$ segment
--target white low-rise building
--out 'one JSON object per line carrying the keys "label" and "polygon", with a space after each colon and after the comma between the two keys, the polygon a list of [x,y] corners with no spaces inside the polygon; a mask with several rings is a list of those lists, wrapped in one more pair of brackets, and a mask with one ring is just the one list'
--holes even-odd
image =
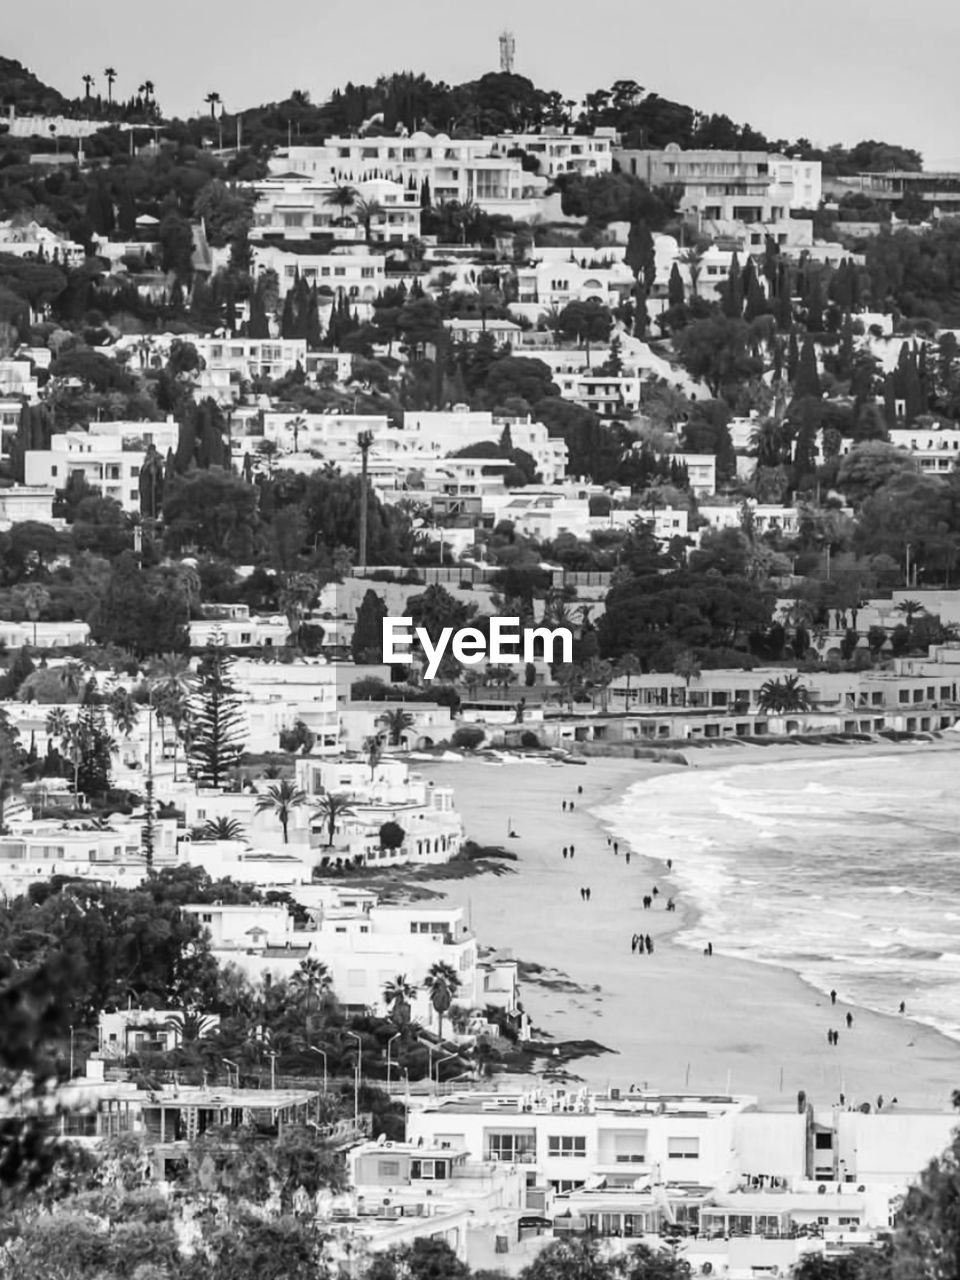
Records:
{"label": "white low-rise building", "polygon": [[82,476],[91,487],[98,489],[102,496],[114,499],[129,515],[140,512],[139,477],[148,448],[153,445],[163,457],[178,444],[179,425],[170,417],[166,422],[92,422],[87,430],[70,430],[52,436],[49,450],[26,450],[24,457],[24,475],[27,486],[63,489],[73,475]]}

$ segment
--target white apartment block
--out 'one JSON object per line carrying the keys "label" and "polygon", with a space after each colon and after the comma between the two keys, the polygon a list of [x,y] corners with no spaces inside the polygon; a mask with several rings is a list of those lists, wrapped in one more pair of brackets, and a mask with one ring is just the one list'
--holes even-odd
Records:
{"label": "white apartment block", "polygon": [[546,180],[524,172],[519,158],[507,155],[514,145],[511,139],[452,139],[444,134],[431,136],[421,131],[406,137],[330,137],[319,147],[292,147],[279,149],[268,163],[273,174],[303,174],[319,182],[352,185],[385,178],[419,195],[426,180],[433,204],[471,201],[491,213],[508,213],[520,218],[531,216],[537,209],[537,200]]}
{"label": "white apartment block", "polygon": [[563,259],[552,253],[548,258],[544,250],[535,251],[541,260],[517,267],[518,304],[538,304],[542,311],[555,307],[561,310],[570,302],[594,300],[611,309],[616,308],[631,291],[635,283],[632,272],[622,260],[624,248],[611,246],[608,253],[595,250],[582,253],[578,250],[564,252]]}
{"label": "white apartment block", "polygon": [[567,462],[567,448],[564,441],[549,436],[545,425],[527,419],[494,417],[490,412],[473,411],[459,407],[451,410],[410,412],[404,414],[403,434],[411,441],[411,451],[436,458],[445,457],[467,446],[487,442],[498,444],[505,427],[509,427],[513,447],[524,450],[533,456],[544,483],[553,483],[565,475]]}
{"label": "white apartment block", "polygon": [[[34,375],[31,361],[22,359],[1,359],[0,364],[0,397],[23,398],[32,401],[37,400],[39,383]],[[0,243],[0,253],[4,248]]]}
{"label": "white apartment block", "polygon": [[[457,854],[463,839],[463,823],[455,807],[453,791],[410,771],[400,759],[382,758],[372,771],[365,759],[325,761],[309,756],[296,759],[296,783],[312,803],[328,794],[343,794],[350,798],[351,813],[336,820],[333,844],[321,817],[311,818],[311,849],[320,860],[350,857],[371,865],[411,862],[443,862]],[[382,849],[378,832],[387,821],[397,823],[405,833],[404,843],[396,850]]]}
{"label": "white apartment block", "polygon": [[585,177],[611,172],[616,133],[614,129],[598,128],[590,135],[569,134],[558,128],[549,128],[540,133],[518,133],[501,135],[498,141],[503,145],[524,150],[539,161],[541,174],[553,178],[560,174],[578,173]]}
{"label": "white apartment block", "polygon": [[[924,474],[941,475],[948,474],[957,469],[960,462],[960,429],[940,426],[932,428],[918,428],[914,426],[907,428],[892,428],[889,433],[889,442],[896,447],[907,450],[913,458],[919,470]],[[845,440],[841,446],[841,453],[848,452],[853,443]]]}
{"label": "white apartment block", "polygon": [[40,258],[48,263],[73,267],[82,265],[86,255],[84,247],[56,233],[34,221],[20,227],[10,221],[0,223],[0,252],[21,258],[35,259]]}
{"label": "white apartment block", "polygon": [[[342,209],[330,199],[338,184],[331,181],[324,182],[276,177],[255,183],[256,199],[253,215],[252,239],[259,240],[281,237],[286,240],[307,240],[319,236],[332,236],[339,241],[362,239],[366,233],[366,215],[363,206],[348,206]],[[371,205],[370,224],[370,239],[382,243],[401,243],[420,235],[421,205],[419,191],[412,190],[403,184],[386,179],[372,179],[356,185],[358,199]],[[348,219],[350,225],[336,225]]]}
{"label": "white apartment block", "polygon": [[260,378],[276,380],[293,371],[298,364],[306,369],[306,343],[304,339],[232,337],[211,337],[191,336],[190,341],[203,359],[208,369],[226,369],[245,381]]}
{"label": "white apartment block", "polygon": [[51,486],[16,485],[9,488],[0,488],[0,527],[6,527],[12,524],[27,521],[35,521],[47,524],[54,524],[53,507],[56,490]]}
{"label": "white apartment block", "polygon": [[775,532],[791,537],[798,532],[801,513],[797,508],[775,504],[759,504],[753,499],[746,499],[743,503],[732,505],[728,503],[700,504],[699,514],[711,529],[718,530],[743,527],[744,507],[748,508],[755,531],[761,536]]}
{"label": "white apartment block", "polygon": [[[561,396],[595,412],[604,418],[636,413],[640,410],[642,379],[639,374],[601,374],[587,370],[576,373],[563,373],[555,377]],[[602,364],[606,358],[606,349],[591,353],[595,364]]]}
{"label": "white apartment block", "polygon": [[649,186],[680,186],[684,189],[679,208],[683,213],[697,215],[710,222],[779,223],[787,220],[791,209],[818,207],[821,195],[821,162],[795,162],[781,156],[764,152],[709,150],[683,150],[674,143],[661,150],[616,150],[614,156],[624,172],[643,179]]}
{"label": "white apartment block", "polygon": [[164,422],[99,422],[90,424],[88,430],[72,430],[52,436],[50,449],[26,451],[24,457],[25,485],[59,489],[63,489],[72,475],[80,475],[104,497],[115,499],[128,514],[136,514],[140,511],[139,477],[148,446],[153,445],[162,456],[177,445],[179,426],[172,418]]}
{"label": "white apartment block", "polygon": [[455,1002],[471,1009],[484,1006],[484,970],[478,968],[477,940],[465,922],[463,907],[416,904],[401,906],[379,905],[363,896],[354,904],[329,885],[305,885],[292,891],[307,907],[312,917],[309,927],[297,929],[286,908],[260,905],[188,904],[182,909],[209,933],[212,948],[221,962],[228,959],[255,976],[268,971],[289,978],[305,959],[319,960],[329,968],[334,992],[342,1004],[387,1013],[383,990],[400,973],[418,989],[411,1002],[413,1018],[430,1027],[437,1022],[423,984],[432,965],[440,961],[450,964],[460,980]]}
{"label": "white apartment block", "polygon": [[325,288],[335,295],[343,295],[353,304],[367,304],[361,318],[384,288],[386,281],[384,256],[371,252],[366,245],[335,248],[329,252],[291,251],[265,242],[253,246],[254,271],[267,269],[276,271],[281,299],[294,287],[298,276],[320,290]]}

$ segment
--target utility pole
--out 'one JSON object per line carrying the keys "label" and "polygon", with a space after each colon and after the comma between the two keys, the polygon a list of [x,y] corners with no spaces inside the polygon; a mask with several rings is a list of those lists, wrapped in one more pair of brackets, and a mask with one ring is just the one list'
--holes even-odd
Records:
{"label": "utility pole", "polygon": [[359,568],[365,569],[367,564],[368,517],[368,455],[373,442],[373,435],[371,431],[362,431],[358,436],[357,441],[362,457],[359,532],[359,553],[358,558]]}
{"label": "utility pole", "polygon": [[153,750],[153,688],[151,684],[148,691],[148,752],[146,782],[145,817],[145,824],[143,836],[143,844],[148,877],[152,876],[154,868],[155,820]]}

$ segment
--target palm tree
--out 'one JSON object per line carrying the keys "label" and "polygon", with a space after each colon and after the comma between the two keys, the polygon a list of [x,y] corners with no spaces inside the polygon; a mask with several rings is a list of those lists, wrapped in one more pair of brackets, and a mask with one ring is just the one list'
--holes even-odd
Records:
{"label": "palm tree", "polygon": [[605,711],[607,697],[606,692],[613,675],[613,669],[610,663],[598,658],[593,658],[586,664],[583,671],[584,685],[591,698],[591,706],[596,706],[595,694],[599,693],[601,701],[601,709]]}
{"label": "palm tree", "polygon": [[388,981],[383,990],[383,998],[390,1008],[390,1015],[394,1022],[400,1025],[409,1020],[409,1005],[417,989],[416,985],[409,982],[404,974],[398,974],[392,980]]}
{"label": "palm tree", "polygon": [[28,618],[33,623],[33,647],[37,647],[37,622],[41,614],[50,601],[50,592],[40,583],[29,583],[22,590],[20,595],[23,606]]}
{"label": "palm tree", "polygon": [[55,708],[48,714],[45,727],[49,737],[57,741],[59,746],[70,761],[73,767],[74,797],[78,792],[78,781],[83,752],[83,735],[79,720],[71,721],[62,708]]}
{"label": "palm tree", "polygon": [[85,87],[85,101],[88,103],[91,95],[91,89],[94,82],[94,76],[88,73],[82,76],[82,81]]}
{"label": "palm tree", "polygon": [[190,697],[196,684],[196,678],[191,668],[189,656],[171,652],[155,658],[148,669],[148,689],[159,723],[169,722],[174,730],[174,781],[177,781],[178,748],[188,723]]}
{"label": "palm tree", "polygon": [[904,617],[907,628],[911,628],[914,617],[925,612],[925,608],[919,601],[912,599],[904,599],[895,607],[895,611]]}
{"label": "palm tree", "polygon": [[615,665],[615,676],[626,676],[625,710],[629,711],[630,687],[631,677],[642,672],[642,665],[637,655],[631,652],[627,652],[622,655]]}
{"label": "palm tree", "polygon": [[256,805],[256,812],[273,811],[282,827],[284,844],[288,844],[288,825],[294,809],[306,803],[306,794],[287,779],[271,786],[263,795],[259,796]]}
{"label": "palm tree", "polygon": [[382,216],[384,212],[384,206],[374,198],[366,198],[358,197],[354,202],[354,206],[364,227],[366,242],[371,240],[371,225],[373,220]]}
{"label": "palm tree", "polygon": [[502,694],[505,695],[510,684],[516,682],[518,678],[518,672],[514,667],[505,664],[488,666],[485,673],[487,683],[493,684],[500,688]]}
{"label": "palm tree", "polygon": [[555,676],[556,683],[554,695],[558,700],[567,704],[569,714],[573,715],[573,705],[576,698],[583,690],[583,677],[581,669],[573,664],[562,664],[556,669]]}
{"label": "palm tree", "polygon": [[292,643],[296,647],[304,616],[316,597],[318,589],[317,581],[308,573],[292,573],[285,576],[278,602],[287,619]]}
{"label": "palm tree", "polygon": [[209,104],[211,120],[216,120],[216,106],[221,103],[221,97],[219,93],[215,91],[209,91],[204,100]]}
{"label": "palm tree", "polygon": [[385,711],[379,718],[389,736],[390,745],[396,747],[400,745],[402,737],[406,730],[412,727],[415,723],[414,718],[410,713],[400,708]]}
{"label": "palm tree", "polygon": [[800,677],[794,673],[786,677],[767,680],[761,687],[758,694],[758,706],[761,713],[790,713],[810,710],[812,706],[809,690],[800,683]]}
{"label": "palm tree", "polygon": [[108,86],[108,103],[112,104],[112,90],[113,84],[118,75],[116,71],[111,65],[105,69],[103,73],[107,80]]}
{"label": "palm tree", "polygon": [[140,91],[144,98],[145,103],[150,103],[153,97],[155,90],[154,82],[148,79],[140,87]]}
{"label": "palm tree", "polygon": [[313,809],[314,815],[326,823],[328,834],[327,847],[332,847],[337,823],[342,817],[354,816],[350,797],[344,793],[323,795]]}
{"label": "palm tree", "polygon": [[337,223],[343,225],[346,221],[346,210],[355,206],[359,198],[358,193],[354,187],[348,184],[340,184],[327,193],[323,200],[325,204],[339,208],[341,213]]}
{"label": "palm tree", "polygon": [[243,839],[244,835],[243,827],[238,820],[222,817],[214,819],[208,819],[200,829],[199,838],[205,841],[231,841]]}
{"label": "palm tree", "polygon": [[375,775],[375,771],[380,761],[382,754],[382,744],[379,736],[372,735],[367,737],[364,741],[363,747],[367,754],[367,762],[370,769],[371,779],[371,783]]}
{"label": "palm tree", "polygon": [[293,432],[294,452],[298,452],[299,433],[308,426],[307,419],[302,415],[298,415],[288,421],[286,425]]}
{"label": "palm tree", "polygon": [[108,708],[112,722],[125,738],[129,737],[138,720],[138,706],[128,691],[122,688],[117,688],[111,695]]}
{"label": "palm tree", "polygon": [[332,977],[326,964],[314,958],[307,958],[302,960],[298,969],[290,978],[290,985],[300,1001],[304,1002],[308,1015],[313,1004],[318,1009],[323,997],[332,990]]}
{"label": "palm tree", "polygon": [[682,650],[676,655],[672,669],[674,674],[684,679],[685,683],[685,705],[688,699],[690,681],[694,678],[698,678],[702,672],[695,654],[690,650]]}
{"label": "palm tree", "polygon": [[443,1015],[448,1011],[461,984],[458,974],[448,962],[438,961],[429,968],[424,985],[429,994],[431,1004],[438,1016],[438,1037],[442,1040]]}
{"label": "palm tree", "polygon": [[84,669],[79,663],[69,662],[62,665],[59,669],[59,677],[67,696],[79,698],[84,681]]}

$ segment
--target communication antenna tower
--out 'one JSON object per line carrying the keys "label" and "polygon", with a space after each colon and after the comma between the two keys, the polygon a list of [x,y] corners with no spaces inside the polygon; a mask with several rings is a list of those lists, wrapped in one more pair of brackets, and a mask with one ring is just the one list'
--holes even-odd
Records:
{"label": "communication antenna tower", "polygon": [[508,30],[504,30],[499,37],[500,57],[500,72],[512,73],[514,69],[515,51],[516,44],[514,34]]}

